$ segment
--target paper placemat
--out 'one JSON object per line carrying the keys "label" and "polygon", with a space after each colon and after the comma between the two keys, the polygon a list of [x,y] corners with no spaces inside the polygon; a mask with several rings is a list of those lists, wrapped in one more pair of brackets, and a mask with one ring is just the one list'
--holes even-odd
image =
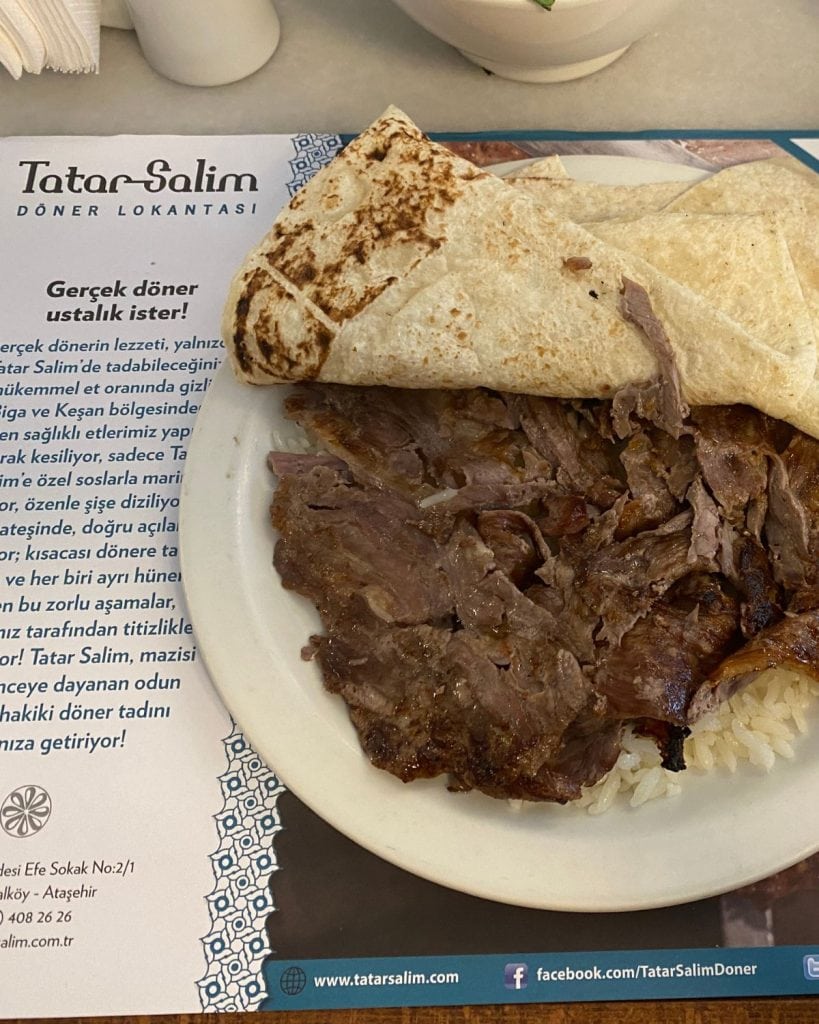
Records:
{"label": "paper placemat", "polygon": [[[7,1013],[20,1017],[535,1001],[812,993],[819,981],[819,880],[815,858],[748,890],[685,906],[627,914],[564,914],[495,904],[425,882],[369,854],[334,831],[288,792],[231,721],[201,663],[180,583],[178,509],[188,441],[205,393],[225,355],[217,329],[229,277],[287,200],[344,142],[336,135],[204,137],[16,138],[0,141],[0,219],[5,271],[0,282],[0,815],[0,951]],[[707,169],[787,153],[814,167],[817,143],[805,133],[721,133],[720,137],[657,133],[637,137],[503,134],[450,140],[453,148],[482,164],[560,153],[621,153]]]}

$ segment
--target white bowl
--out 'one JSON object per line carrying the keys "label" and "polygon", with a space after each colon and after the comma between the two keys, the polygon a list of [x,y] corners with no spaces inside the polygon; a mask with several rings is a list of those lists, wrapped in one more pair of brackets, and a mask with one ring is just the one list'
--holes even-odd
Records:
{"label": "white bowl", "polygon": [[552,10],[546,10],[535,0],[392,0],[428,31],[455,47],[470,61],[502,77],[527,82],[560,82],[588,75],[613,62],[635,41],[654,28],[681,0],[555,0]]}

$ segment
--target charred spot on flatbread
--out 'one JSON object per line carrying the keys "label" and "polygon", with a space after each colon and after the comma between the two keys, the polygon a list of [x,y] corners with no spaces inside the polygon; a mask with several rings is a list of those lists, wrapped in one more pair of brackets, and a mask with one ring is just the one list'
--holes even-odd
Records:
{"label": "charred spot on flatbread", "polygon": [[[272,316],[267,301],[270,297],[279,306],[296,303],[297,299],[262,267],[257,267],[249,275],[237,303],[233,339],[233,350],[236,361],[243,372],[251,377],[258,366],[266,373],[275,374],[281,381],[316,378],[327,357],[333,338],[332,330],[305,310],[300,311],[303,324],[296,341],[287,339],[281,325],[282,316]],[[262,292],[266,303],[254,313],[254,298]]]}
{"label": "charred spot on flatbread", "polygon": [[248,345],[248,318],[253,298],[264,286],[269,277],[262,271],[257,269],[249,275],[239,298],[236,304],[233,337],[233,351],[234,357],[242,371],[248,375],[252,374],[254,360]]}
{"label": "charred spot on flatbread", "polygon": [[306,326],[306,331],[300,342],[290,351],[284,346],[277,325],[273,322],[272,343],[259,338],[259,346],[269,366],[273,366],[283,380],[316,379],[326,359],[334,336],[329,329],[317,320],[308,320]]}
{"label": "charred spot on flatbread", "polygon": [[295,285],[336,324],[353,317],[378,297],[397,277],[389,271],[375,280],[364,280],[359,270],[379,254],[405,272],[446,241],[441,215],[461,198],[468,180],[486,175],[480,169],[453,163],[446,153],[430,146],[425,136],[399,118],[383,119],[378,132],[364,142],[352,142],[341,159],[356,184],[367,181],[358,200],[337,217],[345,202],[340,191],[351,183],[339,177],[330,190],[337,201],[319,208],[306,207],[303,192],[290,203],[290,210],[300,215],[276,224],[267,239],[265,259],[271,267]]}

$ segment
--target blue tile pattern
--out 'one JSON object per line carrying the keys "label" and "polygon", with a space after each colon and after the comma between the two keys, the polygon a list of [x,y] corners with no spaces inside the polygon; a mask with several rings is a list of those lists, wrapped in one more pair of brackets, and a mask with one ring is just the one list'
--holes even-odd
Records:
{"label": "blue tile pattern", "polygon": [[[207,970],[197,983],[203,1011],[242,1011],[256,1008],[263,997],[262,963],[269,952],[264,923],[274,907],[268,879],[277,868],[273,839],[281,827],[276,802],[284,787],[252,748],[236,725],[224,742],[228,766],[220,780],[225,805],[215,818],[219,844],[211,859],[216,884],[207,899],[212,927],[202,940]],[[290,177],[286,187],[292,196],[340,150],[342,140],[336,135],[306,134],[292,137],[295,156],[289,161]]]}

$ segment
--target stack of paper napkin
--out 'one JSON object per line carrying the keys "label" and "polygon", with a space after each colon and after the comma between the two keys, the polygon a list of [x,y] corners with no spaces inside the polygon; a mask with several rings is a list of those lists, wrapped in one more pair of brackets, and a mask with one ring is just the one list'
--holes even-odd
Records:
{"label": "stack of paper napkin", "polygon": [[100,20],[100,0],[0,0],[0,61],[15,79],[19,79],[23,71],[38,73],[45,68],[63,72],[97,72],[99,61]]}

